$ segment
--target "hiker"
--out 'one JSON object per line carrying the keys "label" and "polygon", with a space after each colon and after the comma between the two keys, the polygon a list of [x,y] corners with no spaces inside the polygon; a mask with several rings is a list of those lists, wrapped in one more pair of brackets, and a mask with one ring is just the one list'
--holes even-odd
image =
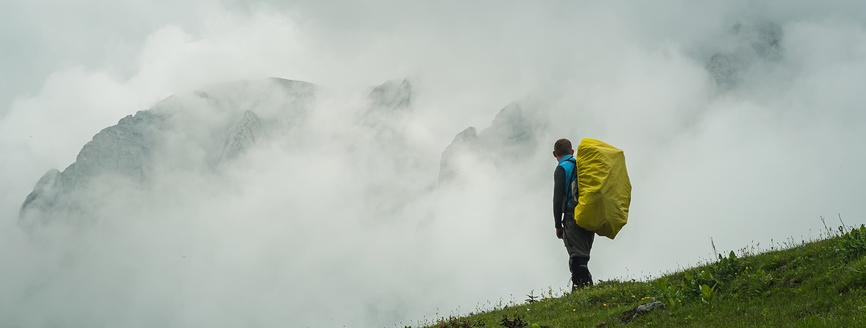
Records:
{"label": "hiker", "polygon": [[568,139],[560,139],[555,142],[553,153],[558,162],[554,175],[554,183],[553,210],[555,219],[556,237],[563,240],[569,256],[569,268],[574,289],[592,285],[592,278],[588,268],[588,262],[590,258],[590,253],[595,233],[578,226],[574,217],[575,198],[571,194],[571,182],[576,180],[576,161],[572,144]]}

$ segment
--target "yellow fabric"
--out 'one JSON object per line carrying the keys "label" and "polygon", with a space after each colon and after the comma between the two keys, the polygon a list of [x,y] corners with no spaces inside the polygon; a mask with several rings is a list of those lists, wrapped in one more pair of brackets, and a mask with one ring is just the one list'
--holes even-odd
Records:
{"label": "yellow fabric", "polygon": [[628,175],[623,151],[596,139],[584,138],[577,148],[576,160],[578,173],[577,182],[579,193],[574,213],[577,224],[583,228],[609,238],[613,239],[627,222],[632,188]]}

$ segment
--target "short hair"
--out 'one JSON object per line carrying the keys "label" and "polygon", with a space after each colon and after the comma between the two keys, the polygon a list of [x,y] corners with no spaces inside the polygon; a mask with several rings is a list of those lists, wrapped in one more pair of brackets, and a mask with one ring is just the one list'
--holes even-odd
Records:
{"label": "short hair", "polygon": [[572,147],[572,143],[567,139],[563,138],[558,140],[557,140],[554,145],[554,152],[555,152],[557,156],[561,156],[569,154],[569,152],[573,149]]}

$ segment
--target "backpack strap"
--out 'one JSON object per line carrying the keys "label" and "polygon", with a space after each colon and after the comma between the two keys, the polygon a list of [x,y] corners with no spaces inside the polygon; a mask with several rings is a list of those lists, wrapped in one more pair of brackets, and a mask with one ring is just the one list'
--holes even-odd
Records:
{"label": "backpack strap", "polygon": [[[573,182],[577,180],[577,174],[576,176],[577,169],[576,160],[572,155],[572,158],[565,160],[573,164],[572,174],[568,177],[566,177],[565,190],[563,194],[564,200],[563,198],[562,207],[563,205],[562,212],[565,213],[566,209],[571,202],[574,197],[571,186]],[[565,169],[565,167],[562,168]]]}
{"label": "backpack strap", "polygon": [[[579,195],[579,192],[577,183],[578,179],[577,174],[578,168],[575,160],[573,171],[572,169],[572,174],[571,181],[568,185],[568,188],[570,188],[571,199],[569,200],[574,200],[574,205],[576,208],[577,204],[577,199]],[[574,184],[574,186],[572,189],[572,184]]]}

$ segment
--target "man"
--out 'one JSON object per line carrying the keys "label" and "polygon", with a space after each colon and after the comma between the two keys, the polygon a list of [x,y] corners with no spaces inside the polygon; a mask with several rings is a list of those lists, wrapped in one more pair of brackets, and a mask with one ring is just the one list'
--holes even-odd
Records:
{"label": "man", "polygon": [[576,160],[573,156],[574,152],[571,142],[567,139],[560,139],[555,142],[553,154],[558,163],[554,173],[554,186],[553,207],[557,239],[563,239],[567,251],[569,255],[569,267],[572,277],[573,289],[584,287],[592,284],[592,278],[588,268],[588,262],[590,258],[590,252],[594,238],[594,233],[578,226],[574,218],[574,211],[575,203],[571,194],[571,182],[576,180]]}

